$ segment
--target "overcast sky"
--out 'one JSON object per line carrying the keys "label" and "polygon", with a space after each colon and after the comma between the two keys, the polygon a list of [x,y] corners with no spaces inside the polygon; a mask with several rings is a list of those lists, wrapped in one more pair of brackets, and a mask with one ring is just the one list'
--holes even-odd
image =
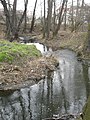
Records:
{"label": "overcast sky", "polygon": [[[33,11],[33,8],[36,0],[27,0],[29,1],[28,5],[28,9],[29,11]],[[18,9],[23,9],[24,8],[23,3],[24,0],[18,0]],[[41,8],[40,5],[41,3],[42,5],[44,0],[38,0],[37,5],[37,10]],[[86,4],[87,3],[90,3],[90,0],[84,0]],[[68,4],[69,3],[73,0],[68,0]],[[55,0],[59,3],[60,0]],[[76,1],[78,0],[74,0],[74,2]]]}
{"label": "overcast sky", "polygon": [[[36,0],[27,0],[29,1],[28,4],[28,12],[29,14],[32,13],[34,6]],[[41,9],[40,5],[44,3],[42,2],[45,0],[38,0],[37,4],[36,15],[39,16],[40,16],[40,14],[41,12],[40,13]],[[18,1],[17,5],[18,3],[17,8],[19,10],[23,10],[24,8],[24,0],[18,0]],[[90,1],[88,0],[84,0],[86,4],[87,3],[90,3]],[[72,2],[70,1],[72,0],[68,0],[68,3]],[[57,3],[61,0],[56,0],[57,2]],[[3,8],[1,6],[0,4],[0,8]],[[76,1],[78,0],[73,0]],[[12,1],[14,0],[10,0]],[[59,5],[60,4],[58,4],[58,5]]]}

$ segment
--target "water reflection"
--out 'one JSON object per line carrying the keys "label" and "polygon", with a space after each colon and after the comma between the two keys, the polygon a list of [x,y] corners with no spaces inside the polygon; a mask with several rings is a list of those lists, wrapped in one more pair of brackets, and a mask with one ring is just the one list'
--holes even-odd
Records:
{"label": "water reflection", "polygon": [[83,105],[84,105],[88,95],[89,91],[89,75],[88,73],[89,71],[87,66],[82,66],[82,64],[77,61],[74,53],[66,50],[63,50],[55,53],[55,54],[58,60],[59,58],[59,68],[53,73],[47,72],[47,76],[46,76],[45,80],[40,81],[38,84],[34,85],[31,87],[19,90],[20,91],[16,91],[12,94],[3,96],[0,97],[0,120],[42,120],[43,118],[52,117],[53,114],[57,114],[62,115],[62,114],[71,113],[76,114],[80,112],[81,112]]}

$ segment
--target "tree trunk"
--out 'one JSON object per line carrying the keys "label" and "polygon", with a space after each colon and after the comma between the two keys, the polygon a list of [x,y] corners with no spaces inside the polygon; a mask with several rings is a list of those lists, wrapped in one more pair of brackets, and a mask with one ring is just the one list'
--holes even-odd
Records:
{"label": "tree trunk", "polygon": [[27,9],[28,0],[26,0],[25,7],[23,14],[17,26],[17,22],[16,10],[17,4],[17,0],[14,0],[13,4],[13,8],[11,8],[10,1],[11,0],[8,0],[8,3],[6,3],[6,0],[0,0],[1,4],[3,5],[5,17],[6,17],[6,35],[9,40],[10,40],[10,37],[11,39],[13,35],[15,39],[17,39],[19,30],[20,30],[20,27],[22,23],[26,13]]}
{"label": "tree trunk", "polygon": [[24,0],[24,6],[26,7],[25,18],[24,27],[23,32],[26,33],[27,25],[27,6],[26,6],[28,3],[28,1]]}
{"label": "tree trunk", "polygon": [[33,12],[33,16],[31,24],[30,32],[32,33],[34,27],[35,19],[35,14],[37,2],[37,0],[35,2],[35,4]]}
{"label": "tree trunk", "polygon": [[53,1],[54,3],[54,9],[53,22],[53,34],[54,36],[54,32],[56,28],[56,21],[55,23],[56,19],[56,4],[55,0]]}
{"label": "tree trunk", "polygon": [[61,25],[62,20],[62,16],[64,7],[66,0],[63,0],[61,8],[59,15],[59,20],[57,21],[59,21],[56,29],[54,33],[54,36],[57,35]]}
{"label": "tree trunk", "polygon": [[25,16],[27,10],[28,0],[26,0],[25,7],[23,14],[18,24],[17,28],[17,32],[19,32],[20,28],[21,25]]}
{"label": "tree trunk", "polygon": [[75,24],[74,28],[75,32],[77,32],[79,24],[80,24],[80,20],[79,9],[79,0],[77,0],[77,4],[76,15]]}
{"label": "tree trunk", "polygon": [[90,53],[90,19],[89,17],[88,24],[88,38],[87,42],[88,40],[87,45],[87,51],[89,51]]}
{"label": "tree trunk", "polygon": [[13,29],[13,35],[15,35],[17,26],[17,22],[16,11],[17,4],[17,0],[14,0],[13,5],[13,7],[12,14],[13,12],[12,17]]}
{"label": "tree trunk", "polygon": [[72,1],[72,9],[71,20],[72,24],[71,22],[71,32],[75,31],[74,30],[74,19],[73,14],[74,16],[73,4],[73,0]]}
{"label": "tree trunk", "polygon": [[[81,15],[81,21],[84,21],[84,9],[83,11],[84,5],[84,0],[82,0],[81,13],[80,17]],[[84,31],[84,27],[82,23],[82,33]]]}
{"label": "tree trunk", "polygon": [[8,10],[6,1],[4,0],[0,0],[2,5],[3,5],[4,11],[4,13],[6,17],[6,35],[8,39],[9,39],[12,34],[13,28],[12,30],[12,25],[10,17],[10,14]]}
{"label": "tree trunk", "polygon": [[52,0],[48,0],[48,9],[47,20],[47,24],[46,37],[48,39],[50,34],[51,24],[52,12],[52,5],[53,1]]}
{"label": "tree trunk", "polygon": [[44,1],[44,14],[43,27],[43,38],[45,38],[46,28],[46,17],[45,19],[46,15],[46,13],[45,9],[46,11],[45,6],[46,8],[45,0]]}
{"label": "tree trunk", "polygon": [[66,31],[66,27],[67,17],[67,2],[69,1],[66,0],[65,9],[65,17],[64,28],[65,32]]}

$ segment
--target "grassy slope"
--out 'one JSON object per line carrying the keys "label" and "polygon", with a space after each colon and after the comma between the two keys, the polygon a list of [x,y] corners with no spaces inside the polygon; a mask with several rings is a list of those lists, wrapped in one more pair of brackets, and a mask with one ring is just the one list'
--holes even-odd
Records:
{"label": "grassy slope", "polygon": [[4,40],[1,40],[0,43],[0,62],[7,62],[11,63],[15,61],[17,61],[21,59],[31,58],[32,57],[36,57],[37,55],[37,57],[41,55],[40,51],[38,51],[34,45],[28,45],[16,43],[17,42],[12,43]]}

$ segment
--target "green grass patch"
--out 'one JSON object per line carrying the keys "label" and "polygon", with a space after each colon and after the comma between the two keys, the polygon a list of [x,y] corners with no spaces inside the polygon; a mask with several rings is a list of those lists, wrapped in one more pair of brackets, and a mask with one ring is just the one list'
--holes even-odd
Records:
{"label": "green grass patch", "polygon": [[41,56],[41,52],[38,50],[37,49],[35,45],[27,45],[14,42],[12,43],[8,41],[2,40],[0,42],[0,62],[12,62],[16,60],[24,59],[25,61],[25,58],[37,57]]}

